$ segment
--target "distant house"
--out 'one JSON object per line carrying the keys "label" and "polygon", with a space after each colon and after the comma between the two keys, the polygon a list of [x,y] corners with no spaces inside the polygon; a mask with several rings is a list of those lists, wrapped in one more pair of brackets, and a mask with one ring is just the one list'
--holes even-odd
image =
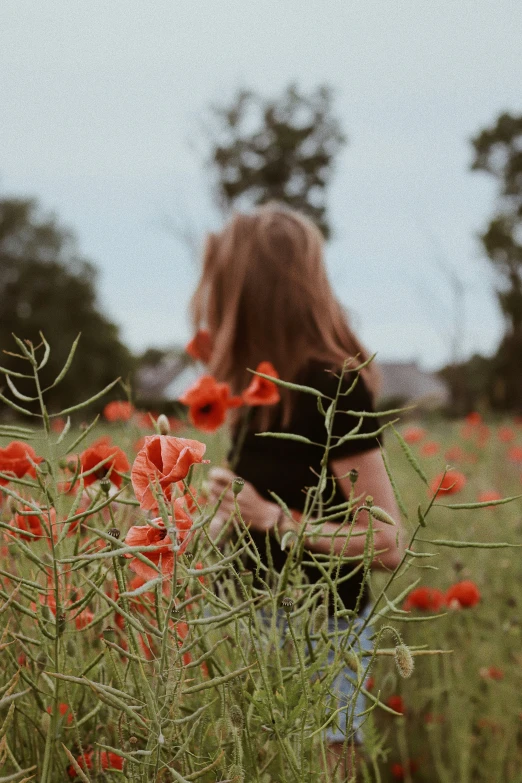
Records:
{"label": "distant house", "polygon": [[[380,406],[386,405],[387,400],[401,403],[417,403],[420,407],[431,409],[447,405],[450,400],[450,391],[446,383],[435,374],[421,369],[416,362],[390,362],[382,361],[378,363],[381,379],[379,398]],[[140,399],[158,401],[162,400],[169,401],[176,400],[202,373],[202,365],[194,364],[184,353],[174,352],[167,353],[159,363],[153,366],[143,366],[137,373],[137,394]]]}
{"label": "distant house", "polygon": [[388,401],[397,401],[401,403],[416,403],[419,407],[431,409],[447,406],[450,402],[450,390],[448,384],[433,372],[429,372],[421,369],[416,362],[393,362],[379,361],[378,366],[381,378],[381,383],[379,393],[379,399],[381,407]]}

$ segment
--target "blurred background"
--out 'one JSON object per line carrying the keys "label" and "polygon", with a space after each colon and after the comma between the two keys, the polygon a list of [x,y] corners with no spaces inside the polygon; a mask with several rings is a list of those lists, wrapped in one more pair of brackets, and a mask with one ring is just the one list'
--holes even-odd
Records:
{"label": "blurred background", "polygon": [[[53,347],[48,376],[55,376],[78,332],[83,332],[74,368],[49,402],[54,409],[92,393],[118,375],[131,382],[134,396],[146,406],[175,398],[191,370],[182,348],[191,335],[186,307],[198,276],[200,250],[206,231],[219,227],[230,211],[277,198],[305,211],[317,221],[325,236],[328,267],[337,296],[350,312],[355,329],[380,362],[383,380],[381,405],[412,400],[455,416],[474,411],[522,412],[522,6],[509,0],[439,0],[399,3],[303,0],[203,3],[163,0],[151,3],[3,0],[0,10],[0,349],[14,350],[11,333],[37,341],[41,329]],[[15,370],[17,358],[4,354],[1,364]]]}

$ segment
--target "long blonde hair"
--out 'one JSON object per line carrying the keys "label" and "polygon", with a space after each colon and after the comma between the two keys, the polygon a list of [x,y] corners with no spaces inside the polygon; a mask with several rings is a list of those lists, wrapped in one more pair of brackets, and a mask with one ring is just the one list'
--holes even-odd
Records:
{"label": "long blonde hair", "polygon": [[[368,353],[349,327],[347,316],[331,290],[323,259],[323,238],[319,230],[309,218],[285,206],[269,202],[249,214],[235,213],[220,233],[209,233],[205,246],[201,279],[191,301],[191,311],[195,329],[207,327],[214,343],[208,369],[215,377],[230,384],[234,394],[241,392],[253,377],[246,368],[254,369],[262,361],[270,361],[284,380],[294,381],[301,370],[314,360],[339,370],[348,358],[354,367],[368,358]],[[366,384],[371,394],[376,391],[377,372],[372,362],[363,372]],[[294,396],[282,390],[283,422],[289,424]]]}

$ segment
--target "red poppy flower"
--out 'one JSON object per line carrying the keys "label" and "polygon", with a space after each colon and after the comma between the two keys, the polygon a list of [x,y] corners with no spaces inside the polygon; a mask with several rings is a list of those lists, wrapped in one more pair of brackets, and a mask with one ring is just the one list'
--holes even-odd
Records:
{"label": "red poppy flower", "polygon": [[465,420],[468,425],[475,426],[479,425],[482,421],[482,417],[480,413],[476,412],[470,412],[465,418]]}
{"label": "red poppy flower", "polygon": [[92,611],[88,608],[83,609],[80,613],[75,616],[75,625],[78,630],[80,630],[88,626],[94,619],[94,615]]}
{"label": "red poppy flower", "polygon": [[[42,524],[42,518],[32,510],[29,506],[25,506],[24,511],[32,512],[28,514],[15,513],[13,521],[13,526],[17,527],[20,531],[25,531],[34,535],[26,535],[22,532],[19,534],[22,539],[29,542],[35,540],[32,536],[45,537],[49,537]],[[41,513],[44,523],[48,530],[54,534],[56,533],[55,527],[56,523],[56,512],[54,508],[49,509],[41,509]]]}
{"label": "red poppy flower", "polygon": [[110,422],[123,421],[129,421],[134,412],[134,407],[129,401],[110,401],[104,408],[103,414],[106,420]]}
{"label": "red poppy flower", "polygon": [[367,691],[372,691],[375,685],[375,681],[373,677],[369,676],[371,677],[368,677],[365,683],[365,687]]}
{"label": "red poppy flower", "polygon": [[[155,550],[143,552],[144,556],[160,569],[161,573],[166,577],[172,575],[174,568],[174,555],[172,542],[161,519],[161,517],[152,521],[156,525],[132,526],[129,530],[125,539],[125,545],[135,547],[141,547],[157,545]],[[128,566],[145,581],[159,577],[158,571],[130,554],[126,556],[133,558]]]}
{"label": "red poppy flower", "polygon": [[421,454],[424,456],[433,456],[437,454],[440,450],[440,446],[437,442],[429,441],[422,445],[421,450]]}
{"label": "red poppy flower", "polygon": [[450,462],[462,461],[465,457],[465,452],[460,446],[456,445],[449,448],[445,453],[445,458]]}
{"label": "red poppy flower", "polygon": [[97,481],[108,477],[114,485],[120,488],[123,480],[120,474],[128,471],[130,467],[125,453],[118,447],[110,442],[110,440],[107,436],[103,436],[95,442],[80,455],[82,474],[94,469],[101,461],[108,460],[95,471],[84,476],[84,486],[89,486],[93,484]]}
{"label": "red poppy flower", "polygon": [[441,724],[445,722],[445,718],[444,715],[432,713],[430,712],[424,716],[424,722],[427,724]]}
{"label": "red poppy flower", "polygon": [[421,427],[415,426],[411,426],[406,429],[403,433],[403,437],[405,441],[409,444],[413,444],[417,443],[423,439],[426,433],[426,431]]}
{"label": "red poppy flower", "polygon": [[65,427],[66,421],[62,417],[58,417],[51,420],[51,430],[56,433],[61,433]]}
{"label": "red poppy flower", "polygon": [[239,407],[242,403],[241,397],[231,397],[229,384],[218,382],[213,376],[203,375],[178,399],[181,403],[189,407],[189,418],[194,427],[207,432],[214,432],[225,422],[228,408]]}
{"label": "red poppy flower", "polygon": [[507,443],[513,441],[515,438],[515,433],[513,429],[507,426],[499,427],[498,434],[498,439],[502,442]]}
{"label": "red poppy flower", "polygon": [[515,446],[510,447],[507,453],[508,459],[514,463],[518,463],[522,462],[522,446],[515,445]]}
{"label": "red poppy flower", "polygon": [[455,584],[448,589],[446,593],[446,602],[450,607],[463,608],[470,608],[474,606],[479,602],[481,597],[478,588],[475,583],[469,580],[465,580]]}
{"label": "red poppy flower", "polygon": [[[37,456],[33,448],[28,444],[18,441],[13,441],[4,448],[0,448],[0,472],[18,478],[23,478],[25,475],[36,476],[36,472],[34,467],[31,462],[39,464],[43,458]],[[5,487],[9,482],[9,478],[0,478],[0,485]]]}
{"label": "red poppy flower", "polygon": [[424,587],[418,587],[411,592],[407,597],[403,605],[403,609],[409,611],[412,609],[417,609],[423,611],[439,611],[441,607],[445,604],[445,597],[443,593],[436,588]]}
{"label": "red poppy flower", "polygon": [[404,714],[406,713],[406,709],[402,697],[398,695],[393,695],[388,698],[386,703],[388,707],[389,707],[395,711]]}
{"label": "red poppy flower", "polygon": [[406,769],[407,769],[410,776],[416,772],[418,768],[418,763],[413,760],[408,760],[407,765],[405,769],[401,763],[396,763],[392,764],[391,769],[391,773],[394,779],[399,781],[403,781],[406,776]]}
{"label": "red poppy flower", "polygon": [[491,490],[487,490],[479,493],[478,498],[478,502],[488,502],[495,501],[503,499],[502,498],[501,494],[495,491]]}
{"label": "red poppy flower", "polygon": [[[244,403],[251,406],[268,405],[272,405],[278,403],[280,399],[280,394],[277,385],[268,380],[257,375],[255,375],[247,388],[242,395]],[[266,361],[260,363],[256,369],[256,371],[278,379],[279,375],[271,363]]]}
{"label": "red poppy flower", "polygon": [[143,510],[157,509],[157,501],[152,491],[156,484],[168,501],[171,496],[171,485],[187,477],[191,465],[209,461],[202,459],[207,446],[199,441],[162,435],[146,436],[144,447],[138,452],[132,468],[131,478],[134,491]]}
{"label": "red poppy flower", "polygon": [[[97,762],[99,767],[103,770],[110,769],[123,770],[124,758],[112,752],[102,751],[100,752]],[[95,764],[94,751],[89,751],[76,758],[76,761],[79,767],[83,770],[87,769],[92,770]],[[77,777],[77,773],[72,765],[68,769],[68,773],[71,778]]]}
{"label": "red poppy flower", "polygon": [[480,676],[484,679],[501,680],[504,678],[504,674],[503,670],[495,666],[481,668],[479,671]]}
{"label": "red poppy flower", "polygon": [[430,485],[431,494],[444,495],[455,494],[463,488],[466,482],[466,477],[461,472],[453,470],[449,470],[444,474],[438,474],[433,480]]}
{"label": "red poppy flower", "polygon": [[185,349],[186,353],[194,359],[206,363],[210,360],[212,349],[212,340],[209,332],[205,329],[200,329],[188,344]]}
{"label": "red poppy flower", "polygon": [[[72,723],[73,717],[70,711],[69,705],[65,703],[60,703],[58,706],[59,715],[63,717],[69,712],[67,716],[67,724]],[[52,706],[48,706],[46,709],[47,713],[52,714]]]}

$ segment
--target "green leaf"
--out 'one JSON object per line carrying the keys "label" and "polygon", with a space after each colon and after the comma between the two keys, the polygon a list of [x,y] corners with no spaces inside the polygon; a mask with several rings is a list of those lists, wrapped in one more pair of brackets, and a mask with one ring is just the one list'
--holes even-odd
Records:
{"label": "green leaf", "polygon": [[521,494],[516,496],[512,496],[496,500],[477,502],[458,504],[445,504],[435,503],[434,506],[446,508],[453,510],[470,509],[477,509],[506,504],[518,499],[522,498]]}
{"label": "green leaf", "polygon": [[59,374],[50,386],[46,390],[50,389],[57,385],[64,378],[68,371],[71,365],[81,334],[79,333],[72,346],[67,359],[64,366]]}
{"label": "green leaf", "polygon": [[48,361],[50,354],[50,346],[47,342],[41,330],[39,333],[43,343],[45,347],[44,355],[40,364],[38,367],[38,371],[45,367]]}
{"label": "green leaf", "polygon": [[25,409],[8,399],[0,392],[0,400],[14,410],[27,416],[29,416],[41,418],[41,414],[34,413]]}
{"label": "green leaf", "polygon": [[321,446],[322,444],[315,443],[304,436],[299,435],[290,433],[274,432],[262,432],[260,433],[256,433],[256,437],[272,437],[276,439],[289,440],[303,443],[313,445]]}
{"label": "green leaf", "polygon": [[316,389],[309,386],[297,384],[281,380],[265,374],[248,369],[248,371],[265,379],[272,382],[276,385],[291,390],[303,392],[318,397],[327,397]]}
{"label": "green leaf", "polygon": [[38,397],[30,397],[22,394],[18,390],[7,374],[6,376],[7,384],[14,396],[20,400],[30,402],[34,401],[38,399]]}
{"label": "green leaf", "polygon": [[97,400],[104,396],[109,391],[119,382],[120,378],[117,378],[103,389],[99,392],[87,400],[74,406],[67,408],[56,414],[53,414],[52,418],[53,417],[63,416],[70,413],[81,409],[86,407]]}
{"label": "green leaf", "polygon": [[516,544],[504,542],[492,542],[488,543],[484,542],[471,542],[440,539],[432,540],[418,539],[416,540],[434,545],[458,548],[484,548],[488,549],[507,548],[515,548],[522,547],[522,544]]}
{"label": "green leaf", "polygon": [[400,434],[395,428],[391,422],[390,424],[391,428],[401,447],[408,461],[425,485],[428,486],[429,484],[428,480],[419,463],[408,445]]}
{"label": "green leaf", "polygon": [[0,372],[2,372],[6,374],[6,375],[10,375],[14,377],[21,378],[29,379],[33,379],[33,376],[31,375],[21,373],[2,367],[0,367]]}

